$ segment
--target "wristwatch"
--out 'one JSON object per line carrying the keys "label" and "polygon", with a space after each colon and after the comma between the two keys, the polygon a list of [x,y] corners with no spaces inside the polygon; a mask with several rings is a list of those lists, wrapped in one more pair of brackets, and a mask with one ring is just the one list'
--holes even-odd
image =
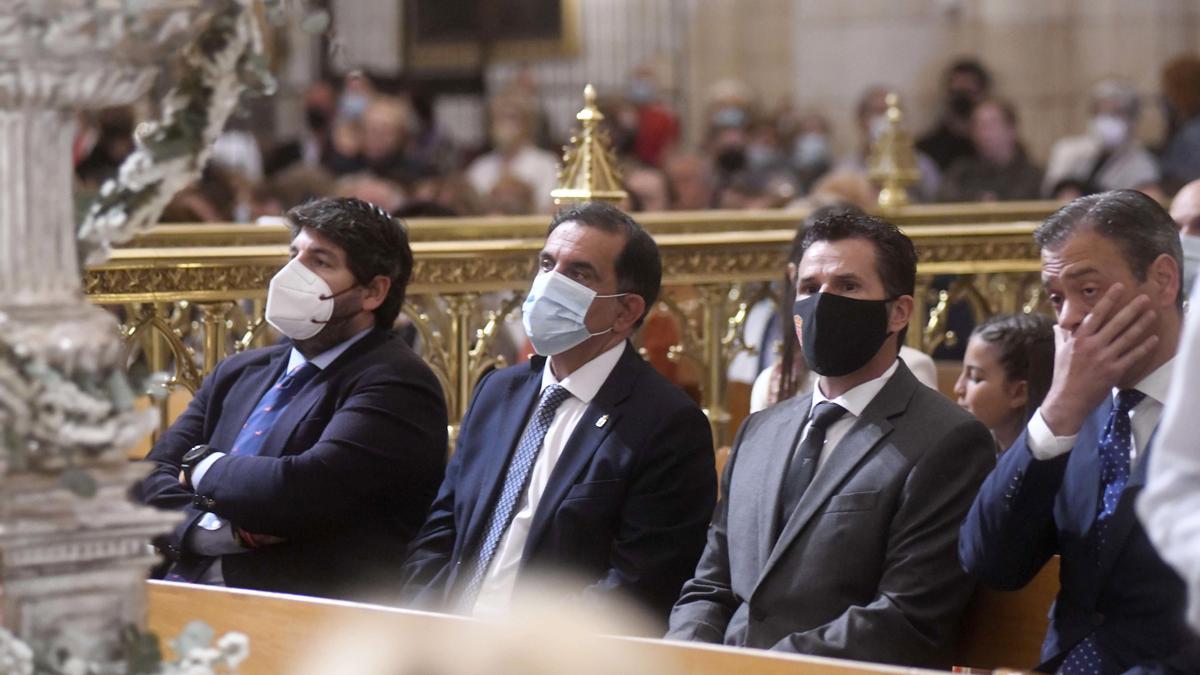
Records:
{"label": "wristwatch", "polygon": [[190,489],[194,489],[192,482],[192,473],[196,466],[206,458],[217,450],[211,446],[206,444],[201,444],[193,447],[185,453],[181,461],[181,471],[183,475],[186,486]]}

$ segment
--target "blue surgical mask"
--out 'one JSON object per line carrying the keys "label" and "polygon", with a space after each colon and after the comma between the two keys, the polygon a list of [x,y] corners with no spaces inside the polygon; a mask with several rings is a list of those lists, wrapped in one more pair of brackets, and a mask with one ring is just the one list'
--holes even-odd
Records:
{"label": "blue surgical mask", "polygon": [[591,337],[611,332],[612,328],[596,333],[591,333],[585,324],[585,318],[593,299],[619,297],[627,294],[598,295],[591,289],[555,271],[541,272],[535,279],[523,306],[523,325],[536,353],[545,356],[553,356],[564,352],[580,344]]}

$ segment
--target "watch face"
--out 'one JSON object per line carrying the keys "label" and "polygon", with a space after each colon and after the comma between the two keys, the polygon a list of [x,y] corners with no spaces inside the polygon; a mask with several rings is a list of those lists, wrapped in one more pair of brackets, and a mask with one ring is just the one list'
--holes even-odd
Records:
{"label": "watch face", "polygon": [[188,463],[196,461],[208,453],[210,449],[208,445],[197,445],[192,448],[183,456],[182,461]]}

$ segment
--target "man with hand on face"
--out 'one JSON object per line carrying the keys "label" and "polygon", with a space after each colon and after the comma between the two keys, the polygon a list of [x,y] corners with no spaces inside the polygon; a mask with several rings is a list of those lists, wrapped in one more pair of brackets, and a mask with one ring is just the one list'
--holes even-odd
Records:
{"label": "man with hand on face", "polygon": [[444,472],[447,419],[442,389],[430,369],[391,329],[403,303],[414,260],[402,225],[377,207],[355,199],[329,199],[305,204],[287,213],[292,232],[291,260],[270,282],[265,319],[289,339],[287,344],[247,352],[224,359],[207,377],[186,410],[155,445],[148,458],[156,467],[138,488],[146,504],[182,511],[186,517],[161,547],[172,563],[166,579],[329,597],[369,598],[388,593],[387,585],[394,584],[395,564],[420,525]]}
{"label": "man with hand on face", "polygon": [[568,574],[584,601],[602,601],[613,594],[633,599],[662,619],[698,559],[715,500],[716,482],[710,427],[701,409],[648,365],[628,340],[658,298],[662,265],[653,239],[626,214],[605,203],[589,203],[556,215],[538,260],[539,271],[522,309],[524,326],[538,356],[527,363],[489,373],[479,383],[462,425],[444,483],[402,572],[415,604],[478,615],[494,615],[505,612],[523,585],[548,571]]}
{"label": "man with hand on face", "polygon": [[749,417],[739,430],[721,486],[724,491],[694,578],[687,582],[671,614],[668,638],[917,666],[949,665],[958,621],[974,587],[956,560],[957,528],[994,460],[994,446],[989,430],[942,395],[918,382],[898,356],[912,311],[917,259],[912,242],[892,224],[860,213],[837,213],[818,220],[804,235],[802,256],[796,270],[795,328],[807,363],[820,377],[812,394],[794,397]]}
{"label": "man with hand on face", "polygon": [[1170,381],[1181,328],[1180,241],[1172,219],[1154,200],[1137,191],[1119,190],[1078,198],[1050,216],[1034,235],[1042,251],[1042,280],[1057,317],[1057,344],[1052,387],[1024,433],[1004,455],[983,486],[961,530],[960,555],[964,568],[990,585],[1007,591],[1025,586],[1053,554],[1061,555],[1060,588],[1042,650],[1040,670],[1074,674],[1140,672],[1200,672],[1200,643],[1184,625],[1185,587],[1177,575],[1160,559],[1135,516],[1134,503],[1141,490]]}

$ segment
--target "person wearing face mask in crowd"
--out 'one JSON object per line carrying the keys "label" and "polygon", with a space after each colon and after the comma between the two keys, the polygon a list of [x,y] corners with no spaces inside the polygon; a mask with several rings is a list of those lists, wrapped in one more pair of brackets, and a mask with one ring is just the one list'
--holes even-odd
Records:
{"label": "person wearing face mask in crowd", "polygon": [[1183,258],[1183,288],[1192,289],[1200,267],[1200,178],[1182,187],[1172,200],[1169,213],[1179,229]]}
{"label": "person wearing face mask in crowd", "polygon": [[960,618],[974,588],[956,558],[957,529],[994,460],[994,444],[988,429],[939,393],[919,383],[897,355],[913,311],[917,256],[911,240],[893,225],[875,217],[845,211],[820,219],[807,230],[795,279],[794,325],[807,365],[821,377],[811,395],[796,396],[749,417],[740,428],[721,482],[722,494],[700,562],[672,611],[667,638],[915,666],[942,667],[952,662]]}
{"label": "person wearing face mask in crowd", "polygon": [[971,133],[971,119],[975,106],[990,94],[992,83],[991,75],[979,61],[969,58],[956,60],[947,68],[943,82],[945,89],[944,111],[936,126],[917,141],[917,149],[931,158],[941,171],[945,171],[958,160],[975,156],[976,150]]}
{"label": "person wearing face mask in crowd", "polygon": [[[838,171],[849,172],[866,178],[868,173],[868,159],[873,146],[888,127],[886,96],[894,90],[885,86],[876,85],[868,88],[859,99],[856,111],[856,119],[860,142],[858,148],[842,158],[837,167]],[[941,172],[937,163],[923,152],[917,151],[916,156],[917,167],[920,173],[920,180],[913,190],[915,198],[927,202],[936,200],[940,186]]]}
{"label": "person wearing face mask in crowd", "polygon": [[1160,179],[1158,164],[1155,158],[1134,135],[1138,117],[1139,105],[1137,92],[1130,84],[1107,79],[1097,84],[1092,91],[1091,116],[1087,133],[1061,139],[1052,146],[1042,187],[1043,196],[1053,196],[1065,181],[1080,185],[1083,194],[1116,189],[1136,189],[1157,184]]}
{"label": "person wearing face mask in crowd", "polygon": [[444,483],[401,571],[413,605],[483,616],[504,613],[528,585],[551,571],[568,574],[580,604],[621,596],[638,602],[661,621],[698,559],[715,500],[716,480],[711,432],[705,414],[680,390],[654,371],[629,340],[659,296],[662,264],[653,238],[627,215],[609,204],[589,203],[557,214],[538,258],[538,272],[523,306],[523,322],[537,356],[527,363],[488,373],[479,383],[461,427]]}
{"label": "person wearing face mask in crowd", "polygon": [[634,154],[642,162],[651,167],[660,167],[666,154],[679,141],[679,123],[677,115],[663,99],[659,89],[654,69],[649,66],[642,66],[636,70],[628,88],[628,100],[636,109],[636,129],[633,145]]}
{"label": "person wearing face mask in crowd", "polygon": [[277,346],[245,352],[225,359],[209,374],[184,412],[153,447],[147,460],[155,466],[136,492],[149,505],[183,512],[184,520],[159,546],[171,563],[166,579],[317,596],[362,599],[396,596],[395,565],[419,527],[443,476],[447,438],[447,413],[441,386],[427,365],[391,330],[403,303],[413,261],[404,227],[377,207],[355,199],[332,199],[307,203],[286,214],[292,231],[291,260],[270,282],[265,319],[289,340]]}
{"label": "person wearing face mask in crowd", "polygon": [[532,186],[536,212],[549,212],[553,206],[550,193],[557,186],[558,172],[558,158],[552,153],[537,147],[532,140],[536,111],[535,102],[515,91],[492,98],[490,109],[492,150],[473,161],[467,168],[466,175],[475,191],[482,195],[489,194],[503,175],[509,174]]}

